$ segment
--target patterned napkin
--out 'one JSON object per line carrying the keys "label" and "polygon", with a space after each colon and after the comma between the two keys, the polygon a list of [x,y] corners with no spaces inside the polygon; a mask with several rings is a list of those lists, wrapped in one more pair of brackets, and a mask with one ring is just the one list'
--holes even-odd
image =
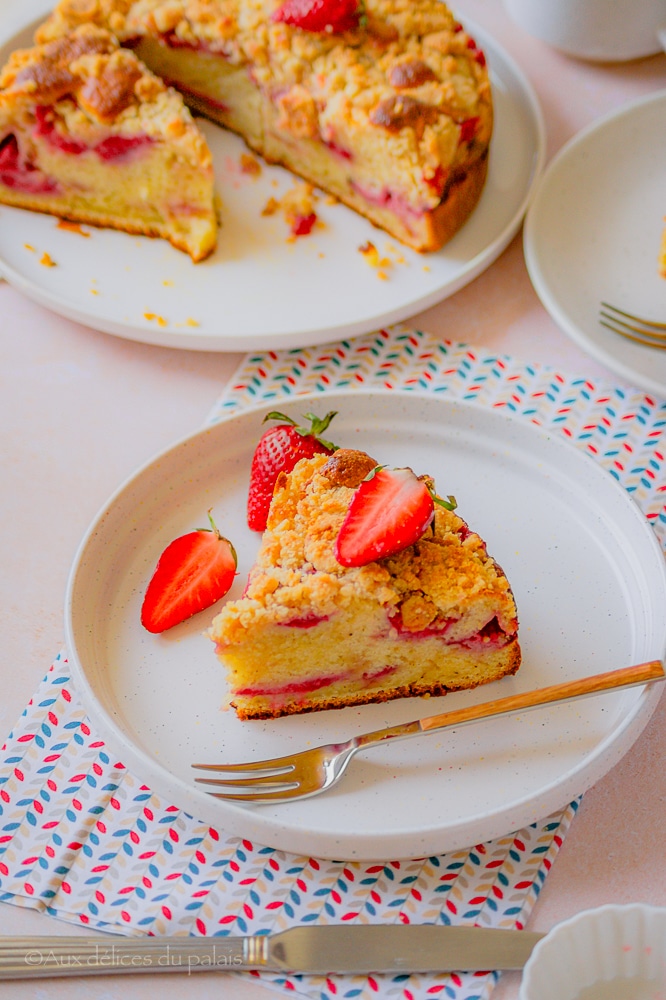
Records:
{"label": "patterned napkin", "polygon": [[[58,656],[2,749],[0,761],[0,901],[35,908],[66,921],[121,934],[176,934],[217,935],[267,933],[304,923],[449,923],[518,928],[524,925],[575,812],[577,803],[520,831],[468,849],[428,858],[378,863],[331,861],[292,855],[212,828],[158,797],[96,737],[69,679],[65,653]],[[353,387],[435,393],[506,409],[535,423],[556,429],[604,466],[634,496],[662,541],[666,542],[665,438],[666,404],[640,392],[581,379],[465,346],[439,342],[426,334],[400,327],[319,348],[257,354],[246,358],[210,417],[212,423],[230,411],[303,393]],[[497,973],[471,974],[351,976],[260,976],[268,985],[315,1000],[400,997],[408,1000],[436,993],[452,1000],[484,1000],[490,996]]]}

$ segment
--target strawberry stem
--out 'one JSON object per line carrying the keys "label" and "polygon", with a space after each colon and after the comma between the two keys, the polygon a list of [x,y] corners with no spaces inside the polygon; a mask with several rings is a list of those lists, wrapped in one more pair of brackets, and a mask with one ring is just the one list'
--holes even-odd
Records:
{"label": "strawberry stem", "polygon": [[209,508],[207,512],[210,525],[211,525],[210,529],[200,529],[198,530],[206,531],[210,530],[215,533],[218,538],[222,537],[216,525],[211,512],[213,508]]}
{"label": "strawberry stem", "polygon": [[264,416],[263,424],[272,419],[277,420],[281,422],[286,423],[292,426],[296,426],[296,421],[284,414],[278,411],[271,411]]}
{"label": "strawberry stem", "polygon": [[365,476],[363,481],[371,481],[375,476],[378,473],[383,469],[388,466],[382,465],[377,465]]}
{"label": "strawberry stem", "polygon": [[230,540],[221,534],[212,516],[212,508],[209,508],[207,512],[210,525],[211,525],[210,529],[206,528],[197,529],[203,531],[212,531],[216,536],[219,541],[226,542],[230,551],[236,568],[238,564],[238,560],[236,551]]}
{"label": "strawberry stem", "polygon": [[322,419],[310,412],[304,414],[304,418],[310,421],[310,426],[298,426],[292,418],[278,411],[271,411],[264,418],[264,423],[269,420],[278,420],[295,428],[296,432],[304,437],[312,436],[316,438],[323,446],[331,451],[338,451],[338,446],[331,442],[320,437],[327,429],[333,417],[337,415],[337,411],[329,411]]}
{"label": "strawberry stem", "polygon": [[455,496],[449,495],[446,501],[431,491],[432,498],[435,503],[450,511],[454,511],[457,507],[457,502]]}

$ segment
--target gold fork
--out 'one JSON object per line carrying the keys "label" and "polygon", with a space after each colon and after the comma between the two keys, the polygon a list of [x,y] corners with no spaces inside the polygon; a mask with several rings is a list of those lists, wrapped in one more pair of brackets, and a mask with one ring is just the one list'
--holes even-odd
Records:
{"label": "gold fork", "polygon": [[662,349],[666,349],[666,324],[641,318],[605,302],[601,302],[599,324],[615,333],[628,339],[646,346]]}
{"label": "gold fork", "polygon": [[606,691],[633,686],[666,678],[664,668],[660,660],[616,670],[456,710],[357,736],[343,743],[323,745],[278,758],[237,764],[193,764],[192,768],[221,773],[220,778],[196,778],[202,784],[228,786],[212,794],[217,798],[258,803],[308,797],[325,791],[338,781],[355,753],[373,744],[422,735],[447,728],[459,727],[478,720],[563,702]]}

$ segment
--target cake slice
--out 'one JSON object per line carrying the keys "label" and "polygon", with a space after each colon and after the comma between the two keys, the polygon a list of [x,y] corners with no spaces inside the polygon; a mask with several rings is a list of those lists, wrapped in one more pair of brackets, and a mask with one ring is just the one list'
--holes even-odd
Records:
{"label": "cake slice", "polygon": [[476,686],[515,672],[521,663],[516,606],[507,578],[486,550],[485,544],[454,511],[434,504],[434,515],[418,540],[387,557],[358,566],[343,566],[336,557],[342,528],[357,490],[377,463],[363,452],[341,449],[330,456],[323,454],[299,462],[291,473],[279,476],[258,556],[241,599],[228,603],[214,619],[209,634],[228,673],[230,701],[240,719],[266,718],[412,696],[435,695]]}
{"label": "cake slice", "polygon": [[122,48],[108,31],[85,23],[67,35],[29,49],[14,52],[0,75],[0,203],[52,214],[68,220],[164,238],[199,262],[213,250],[216,242],[212,160],[208,147],[179,95],[146,69],[133,53]]}
{"label": "cake slice", "polygon": [[181,91],[192,108],[233,130],[269,162],[278,163],[338,199],[404,243],[420,251],[436,251],[455,234],[474,209],[485,183],[493,121],[491,89],[484,53],[440,0],[278,0],[63,0],[37,34],[40,41],[60,36],[85,20],[113,30],[157,74]]}

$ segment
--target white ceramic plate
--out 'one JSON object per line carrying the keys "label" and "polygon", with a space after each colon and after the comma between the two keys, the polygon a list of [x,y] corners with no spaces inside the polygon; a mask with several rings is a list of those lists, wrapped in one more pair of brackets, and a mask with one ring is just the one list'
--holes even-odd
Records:
{"label": "white ceramic plate", "polygon": [[666,352],[633,343],[605,329],[598,323],[600,301],[605,301],[634,314],[666,322],[666,280],[658,275],[658,257],[666,208],[666,90],[623,107],[579,133],[555,156],[538,184],[524,226],[525,259],[535,289],[546,309],[561,329],[588,352],[631,384],[661,395],[666,394]]}
{"label": "white ceramic plate", "polygon": [[479,689],[430,700],[414,699],[244,724],[221,708],[227,693],[224,672],[204,631],[215,613],[209,610],[157,638],[143,630],[138,620],[143,593],[162,549],[178,534],[207,524],[207,508],[238,549],[240,572],[229,597],[239,596],[259,543],[245,525],[245,506],[250,460],[267,408],[239,414],[182,441],[140,470],[109,501],[85,538],[73,566],[67,597],[67,640],[75,681],[96,728],[123,761],[155,790],[196,817],[235,834],[292,852],[344,859],[415,857],[461,848],[518,829],[563,806],[607,771],[633,743],[656,705],[660,689],[634,689],[374,749],[357,757],[341,783],[325,795],[275,806],[242,806],[215,800],[195,785],[191,762],[263,759],[461,706],[661,657],[666,646],[666,566],[652,530],[627,493],[589,458],[544,431],[483,408],[412,394],[351,392],[291,400],[283,408],[298,418],[310,408],[339,410],[331,431],[339,445],[365,448],[379,461],[433,473],[442,492],[456,494],[461,515],[483,536],[513,585],[519,610],[524,663],[516,676]]}
{"label": "white ceramic plate", "polygon": [[[58,228],[55,218],[0,206],[0,271],[17,289],[48,308],[81,323],[121,337],[178,348],[221,351],[240,351],[310,345],[362,334],[405,319],[451,295],[486,269],[507,245],[520,226],[535,179],[541,171],[545,153],[544,128],[538,102],[526,78],[494,40],[475,26],[473,30],[487,52],[494,89],[496,124],[487,183],[479,205],[459,234],[439,253],[424,256],[407,249],[340,204],[328,205],[322,196],[316,210],[325,227],[290,244],[282,215],[261,217],[267,201],[294,186],[293,177],[282,169],[264,166],[258,180],[241,173],[239,159],[245,147],[239,138],[206,121],[201,124],[213,151],[223,222],[216,254],[198,266],[165,242],[85,227],[89,238]],[[0,63],[12,48],[29,43],[34,26],[16,34],[14,12],[11,22],[14,34],[0,33]],[[369,240],[389,262],[384,281],[357,250]],[[58,265],[52,269],[39,264],[45,250]]]}

